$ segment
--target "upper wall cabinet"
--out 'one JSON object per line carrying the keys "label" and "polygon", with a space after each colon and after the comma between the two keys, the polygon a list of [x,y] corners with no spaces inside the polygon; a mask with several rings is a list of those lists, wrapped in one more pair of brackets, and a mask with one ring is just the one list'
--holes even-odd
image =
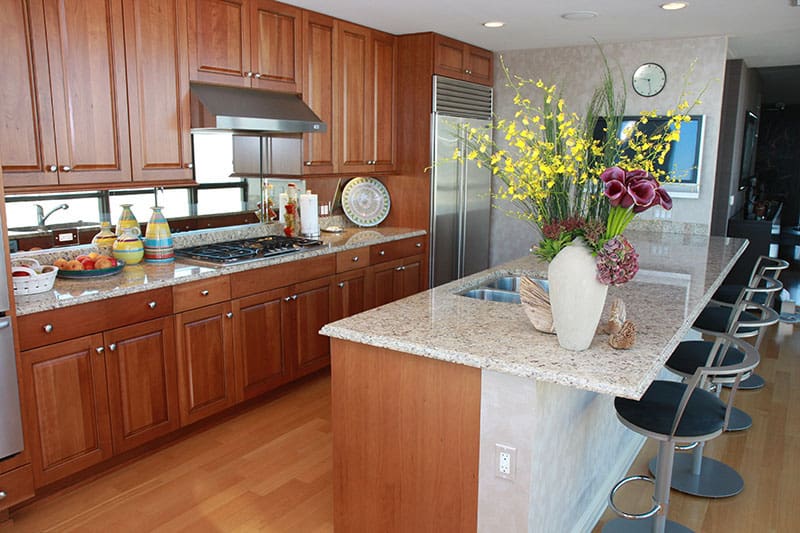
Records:
{"label": "upper wall cabinet", "polygon": [[4,52],[0,57],[3,75],[0,81],[0,149],[6,188],[40,186],[60,184],[74,185],[130,181],[130,160],[127,95],[125,83],[125,60],[121,0],[0,0],[3,15],[0,19],[0,41]]}
{"label": "upper wall cabinet", "polygon": [[293,92],[299,92],[302,85],[300,60],[302,56],[301,47],[302,10],[270,0],[189,0],[189,46],[190,80]]}
{"label": "upper wall cabinet", "polygon": [[338,138],[338,173],[384,172],[394,170],[395,141],[394,134],[396,72],[396,40],[394,36],[349,23],[336,21],[336,36],[335,73],[337,96],[336,130]]}
{"label": "upper wall cabinet", "polygon": [[334,18],[307,11],[303,11],[303,18],[303,101],[327,124],[327,132],[304,133],[304,161],[303,174],[329,174],[335,172],[334,157],[334,140],[338,134],[334,120],[335,85],[334,80]]}
{"label": "upper wall cabinet", "polygon": [[130,132],[133,180],[139,182],[191,181],[193,177],[191,153],[187,42],[186,27],[186,0],[126,0],[124,4],[124,16]]}
{"label": "upper wall cabinet", "polygon": [[434,34],[434,73],[444,76],[486,85],[493,86],[493,56],[492,52],[443,36]]}

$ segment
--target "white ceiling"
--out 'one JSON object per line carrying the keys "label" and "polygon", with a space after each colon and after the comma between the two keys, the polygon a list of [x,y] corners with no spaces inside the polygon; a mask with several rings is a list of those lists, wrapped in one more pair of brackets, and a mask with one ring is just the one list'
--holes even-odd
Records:
{"label": "white ceiling", "polygon": [[[689,0],[689,7],[679,11],[667,12],[658,7],[667,0],[293,0],[283,0],[288,3],[396,34],[433,31],[495,51],[534,48],[543,48],[592,44],[592,37],[602,43],[625,42],[719,35],[729,35],[729,59],[743,59],[750,68],[800,64],[800,7],[792,7],[797,0]],[[566,11],[596,11],[599,17],[589,20],[567,21],[559,16]],[[500,20],[506,23],[505,28],[490,30],[480,25],[487,20]]]}

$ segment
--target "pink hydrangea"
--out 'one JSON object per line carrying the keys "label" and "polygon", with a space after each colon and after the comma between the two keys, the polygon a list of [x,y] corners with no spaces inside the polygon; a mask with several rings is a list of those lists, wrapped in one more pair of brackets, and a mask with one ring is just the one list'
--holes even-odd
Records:
{"label": "pink hydrangea", "polygon": [[600,282],[607,285],[621,285],[631,280],[639,270],[638,260],[638,256],[632,244],[622,235],[617,235],[605,243],[597,255],[597,277]]}

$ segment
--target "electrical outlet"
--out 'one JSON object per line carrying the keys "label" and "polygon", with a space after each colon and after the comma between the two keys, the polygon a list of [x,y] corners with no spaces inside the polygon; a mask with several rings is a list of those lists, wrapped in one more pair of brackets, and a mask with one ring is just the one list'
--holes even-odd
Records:
{"label": "electrical outlet", "polygon": [[500,444],[495,444],[495,454],[496,476],[504,479],[513,480],[514,478],[516,467],[516,448]]}

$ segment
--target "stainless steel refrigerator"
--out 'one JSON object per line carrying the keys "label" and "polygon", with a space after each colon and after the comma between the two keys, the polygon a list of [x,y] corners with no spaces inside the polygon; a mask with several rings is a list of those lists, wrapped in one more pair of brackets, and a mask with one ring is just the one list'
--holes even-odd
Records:
{"label": "stainless steel refrigerator", "polygon": [[[18,386],[14,344],[11,320],[9,315],[10,307],[10,300],[8,291],[6,263],[6,250],[2,239],[0,239],[0,460],[18,453],[23,450],[23,438]],[[0,234],[5,231],[2,222],[3,213],[0,213]]]}
{"label": "stainless steel refrigerator", "polygon": [[431,286],[436,286],[485,269],[489,267],[489,230],[491,202],[491,171],[485,167],[479,169],[474,161],[459,162],[451,159],[457,147],[464,154],[467,150],[464,127],[482,128],[491,124],[492,108],[492,88],[434,75],[434,96],[432,122],[432,160],[431,195],[430,274]]}

